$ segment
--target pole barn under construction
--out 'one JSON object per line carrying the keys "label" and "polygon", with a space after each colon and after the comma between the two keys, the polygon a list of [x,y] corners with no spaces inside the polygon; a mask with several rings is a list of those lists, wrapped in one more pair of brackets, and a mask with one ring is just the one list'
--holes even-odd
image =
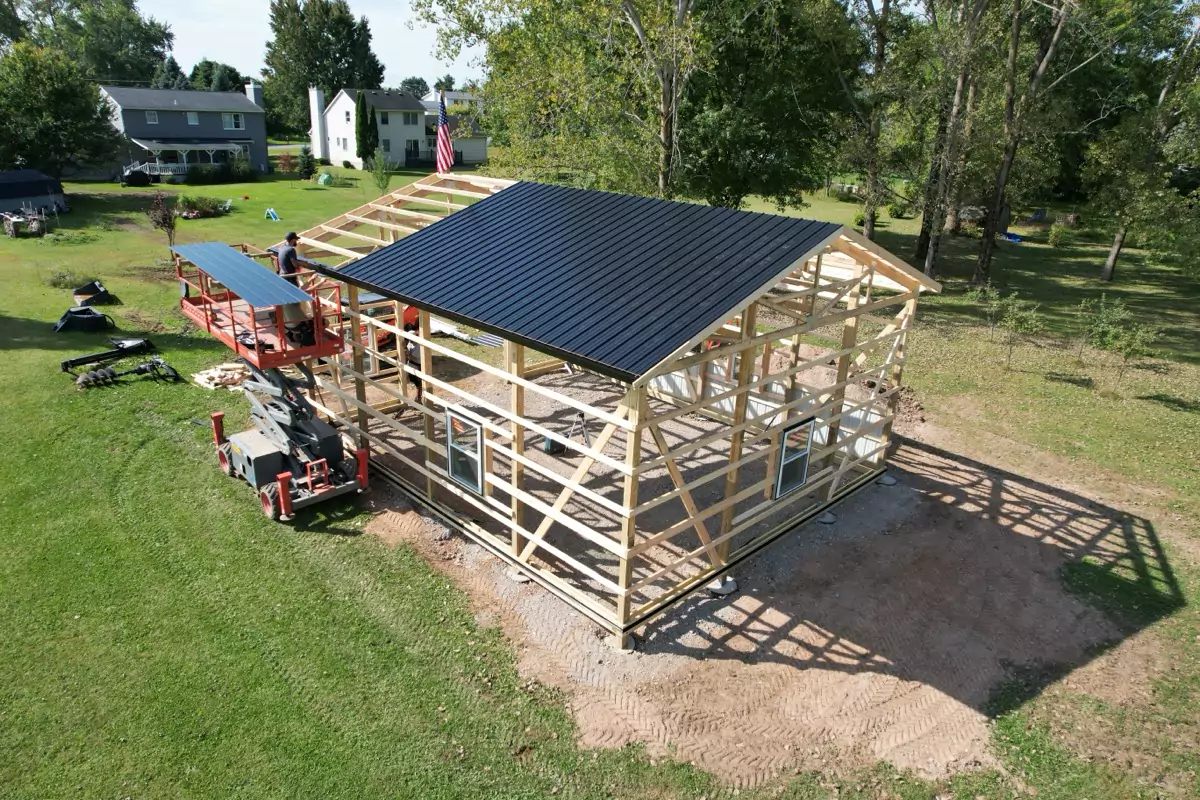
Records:
{"label": "pole barn under construction", "polygon": [[[940,291],[938,284],[844,225],[559,186],[450,174],[428,177],[302,234],[303,255],[321,263],[309,280],[341,283],[348,352],[314,365],[313,404],[371,454],[371,467],[446,521],[627,643],[632,632],[676,601],[879,476],[884,469],[911,325],[921,291]],[[478,331],[477,345],[434,336],[459,325]]]}

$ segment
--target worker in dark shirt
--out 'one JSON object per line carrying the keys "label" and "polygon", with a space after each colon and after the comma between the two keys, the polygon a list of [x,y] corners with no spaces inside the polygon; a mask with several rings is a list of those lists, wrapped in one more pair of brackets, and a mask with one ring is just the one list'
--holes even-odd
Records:
{"label": "worker in dark shirt", "polygon": [[284,243],[278,250],[279,274],[292,283],[298,285],[298,273],[300,269],[300,261],[296,247],[299,241],[298,235],[294,232],[288,232],[285,238]]}

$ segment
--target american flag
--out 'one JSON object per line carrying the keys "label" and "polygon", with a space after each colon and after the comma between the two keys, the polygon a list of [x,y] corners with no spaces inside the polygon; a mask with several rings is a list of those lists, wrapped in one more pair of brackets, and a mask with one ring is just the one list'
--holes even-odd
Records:
{"label": "american flag", "polygon": [[436,170],[438,174],[448,173],[453,165],[454,159],[445,105],[445,95],[444,91],[440,94],[439,105],[436,156]]}

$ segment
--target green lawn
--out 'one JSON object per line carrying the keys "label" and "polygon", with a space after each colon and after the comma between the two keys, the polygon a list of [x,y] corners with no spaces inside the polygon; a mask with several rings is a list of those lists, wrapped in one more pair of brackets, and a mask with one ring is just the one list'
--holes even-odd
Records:
{"label": "green lawn", "polygon": [[[133,379],[119,387],[78,392],[57,360],[100,347],[100,336],[49,332],[71,298],[45,282],[55,271],[102,278],[123,304],[108,309],[125,333],[146,332],[184,375],[228,358],[228,350],[184,324],[163,238],[145,223],[148,191],[75,184],[61,234],[44,241],[0,239],[0,377],[0,434],[9,447],[0,470],[0,796],[16,798],[81,797],[713,797],[725,791],[688,766],[649,761],[638,749],[579,751],[563,698],[517,680],[510,646],[493,630],[478,630],[462,596],[409,548],[387,548],[361,533],[366,517],[355,501],[328,505],[288,527],[266,522],[247,487],[217,471],[206,429],[191,423],[223,409],[233,431],[247,421],[241,396]],[[1177,324],[1167,342],[1174,360],[1130,373],[1119,386],[1095,353],[1081,366],[1051,339],[1020,349],[1014,373],[994,367],[1000,353],[961,294],[973,242],[951,241],[946,296],[925,303],[906,374],[935,420],[958,429],[981,428],[1123,474],[1163,491],[1162,506],[1193,522],[1200,516],[1200,433],[1196,285],[1134,253],[1115,288],[1160,325]],[[1052,738],[1041,699],[1003,704],[993,738],[1005,772],[970,773],[936,785],[880,767],[867,774],[797,775],[782,793],[786,797],[981,797],[1108,798],[1151,796],[1123,772],[1098,765]],[[235,200],[228,218],[179,222],[179,240],[271,243],[369,200],[375,190],[362,172],[362,187],[333,189],[279,179],[232,186],[166,188]],[[1070,333],[1070,306],[1099,286],[1092,276],[1096,244],[1081,237],[1059,253],[1037,243],[1004,247],[997,267],[1003,282],[1042,300],[1063,337]],[[1144,719],[1126,710],[1097,709],[1131,727],[1168,720],[1194,738],[1200,686],[1196,611],[1189,607],[1155,625],[1168,641],[1175,669],[1156,685]],[[904,219],[881,230],[884,245],[907,256],[916,223]],[[1189,769],[1186,736],[1153,752],[1166,768]],[[802,214],[848,222],[854,207],[816,198]],[[1178,577],[1189,600],[1197,595],[1197,575],[1180,567]],[[1117,613],[1132,600],[1117,591],[1096,601]],[[956,414],[965,401],[978,411],[969,420]],[[266,207],[276,208],[282,222],[262,218]],[[397,174],[393,188],[420,175]]]}

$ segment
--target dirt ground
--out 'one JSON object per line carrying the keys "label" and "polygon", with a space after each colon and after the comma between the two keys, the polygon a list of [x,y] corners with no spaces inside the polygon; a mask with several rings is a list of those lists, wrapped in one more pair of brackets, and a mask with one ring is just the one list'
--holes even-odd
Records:
{"label": "dirt ground", "polygon": [[[614,651],[593,626],[536,585],[512,582],[502,561],[378,492],[380,513],[367,529],[391,542],[412,544],[470,595],[482,624],[500,625],[517,647],[522,676],[561,688],[570,696],[583,747],[610,747],[638,741],[655,754],[693,762],[736,786],[755,786],[804,767],[834,770],[882,759],[930,777],[990,763],[986,707],[994,688],[1016,667],[1053,664],[1046,682],[1064,674],[1079,689],[1118,700],[1145,692],[1160,665],[1151,637],[1120,627],[1063,587],[1059,568],[1084,557],[1099,570],[1133,564],[1134,578],[1171,592],[1170,576],[1150,522],[1098,500],[1108,494],[1096,486],[1052,485],[999,468],[1019,463],[1024,474],[1073,474],[1011,451],[982,463],[959,453],[989,452],[987,441],[966,444],[926,422],[914,404],[892,463],[895,486],[872,485],[841,504],[835,525],[807,524],[737,568],[740,591],[726,598],[693,595],[645,627],[636,653]],[[1118,498],[1122,510],[1138,503],[1128,495]],[[1114,645],[1103,658],[1094,659],[1100,645]]]}

